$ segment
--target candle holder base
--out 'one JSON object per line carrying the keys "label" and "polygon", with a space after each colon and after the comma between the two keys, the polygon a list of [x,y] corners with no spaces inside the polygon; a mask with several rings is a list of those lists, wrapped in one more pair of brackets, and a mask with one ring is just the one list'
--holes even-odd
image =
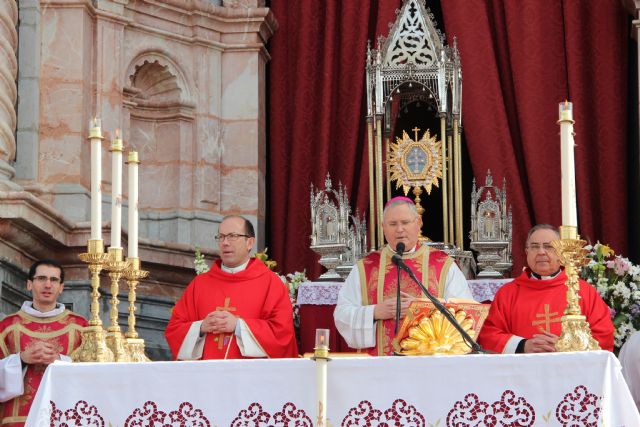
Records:
{"label": "candle holder base", "polygon": [[130,356],[125,345],[125,339],[120,331],[107,331],[106,342],[108,348],[113,352],[115,362],[130,362]]}
{"label": "candle holder base", "polygon": [[82,330],[82,343],[71,355],[72,360],[75,362],[114,362],[114,357],[113,352],[107,347],[104,332],[101,326],[88,326]]}
{"label": "candle holder base", "polygon": [[145,351],[145,346],[144,339],[138,338],[126,338],[126,344],[130,359],[131,362],[150,362],[151,360],[146,356]]}
{"label": "candle holder base", "polygon": [[589,325],[584,315],[566,315],[561,318],[562,324],[562,332],[556,344],[556,350],[560,352],[581,351],[587,351],[600,350],[599,344],[592,336]]}
{"label": "candle holder base", "polygon": [[567,293],[567,305],[561,319],[562,329],[561,335],[556,343],[556,350],[561,352],[576,351],[599,350],[600,348],[597,342],[592,336],[590,326],[582,312],[579,303],[580,299],[579,290],[579,268],[587,262],[586,253],[588,252],[584,247],[586,242],[580,239],[575,226],[560,226],[560,240],[552,242],[561,262],[565,266]]}

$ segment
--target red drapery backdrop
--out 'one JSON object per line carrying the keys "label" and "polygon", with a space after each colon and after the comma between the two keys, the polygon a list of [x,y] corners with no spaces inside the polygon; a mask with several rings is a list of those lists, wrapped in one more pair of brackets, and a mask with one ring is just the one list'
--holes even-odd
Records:
{"label": "red drapery backdrop", "polygon": [[[513,209],[514,275],[523,266],[526,231],[533,224],[543,222],[561,225],[558,102],[568,99],[574,102],[579,230],[584,237],[609,243],[619,252],[627,253],[627,201],[628,103],[628,43],[630,19],[618,0],[561,1],[448,0],[442,4],[448,42],[456,35],[463,69],[463,125],[472,166],[477,178],[483,179],[488,168],[498,183],[506,176],[508,196]],[[283,272],[306,269],[310,278],[320,275],[319,257],[309,249],[310,220],[309,185],[323,186],[327,171],[336,185],[339,180],[349,188],[352,206],[364,211],[368,205],[368,171],[365,132],[365,58],[367,41],[389,33],[388,24],[395,20],[394,10],[402,5],[400,0],[356,1],[327,0],[322,2],[274,0],[270,4],[280,26],[270,43],[269,114],[269,204],[268,221],[270,252]]]}

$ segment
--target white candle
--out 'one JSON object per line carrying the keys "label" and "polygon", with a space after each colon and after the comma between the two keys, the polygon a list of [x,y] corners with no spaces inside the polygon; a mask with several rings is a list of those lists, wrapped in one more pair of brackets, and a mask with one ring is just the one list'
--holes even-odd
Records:
{"label": "white candle", "polygon": [[89,135],[91,147],[91,240],[102,240],[101,230],[102,216],[101,203],[102,199],[101,188],[101,142],[102,138],[101,129],[101,120],[95,117],[90,123],[90,133]]}
{"label": "white candle", "polygon": [[128,258],[138,258],[138,223],[139,219],[138,212],[138,168],[139,160],[137,151],[130,151],[128,155],[128,195],[129,199],[128,222]]}
{"label": "white candle", "polygon": [[577,227],[577,216],[576,197],[574,147],[572,106],[571,102],[566,101],[559,104],[559,119],[561,139],[561,187],[562,209],[562,225]]}
{"label": "white candle", "polygon": [[315,351],[316,371],[317,402],[318,405],[316,417],[316,427],[323,427],[326,425],[327,409],[327,365],[328,359],[329,329],[316,329]]}
{"label": "white candle", "polygon": [[115,132],[115,137],[112,142],[111,148],[112,156],[112,194],[111,239],[111,247],[121,247],[121,216],[122,194],[122,157],[123,143],[119,135],[118,129]]}

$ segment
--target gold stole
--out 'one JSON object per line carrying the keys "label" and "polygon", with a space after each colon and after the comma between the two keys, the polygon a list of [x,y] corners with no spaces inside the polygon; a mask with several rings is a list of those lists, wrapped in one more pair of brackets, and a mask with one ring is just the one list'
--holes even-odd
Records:
{"label": "gold stole", "polygon": [[[383,300],[396,297],[397,271],[391,259],[394,253],[387,245],[382,250],[375,252],[358,262],[359,273],[361,280],[361,291],[364,305],[371,305]],[[422,244],[417,250],[412,253],[404,254],[402,258],[415,274],[433,295],[442,298],[444,294],[447,273],[453,260],[441,251],[433,250]],[[371,355],[389,355],[393,353],[392,342],[394,332],[395,318],[376,322],[376,346],[368,350]],[[402,273],[400,287],[402,292],[418,297],[423,297],[422,291],[419,287],[406,273]]]}

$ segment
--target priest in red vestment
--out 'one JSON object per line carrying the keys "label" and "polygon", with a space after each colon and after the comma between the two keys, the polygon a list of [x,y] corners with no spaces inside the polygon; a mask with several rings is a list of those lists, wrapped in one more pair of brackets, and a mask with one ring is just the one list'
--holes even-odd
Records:
{"label": "priest in red vestment", "polygon": [[2,420],[3,427],[16,427],[23,426],[47,365],[57,360],[71,361],[69,356],[81,343],[81,330],[88,324],[84,318],[66,309],[64,305],[56,302],[64,287],[64,272],[60,264],[52,260],[40,260],[30,268],[27,289],[32,292],[33,301],[25,302],[18,312],[8,316],[0,322],[0,347],[2,355],[0,362],[0,396]]}
{"label": "priest in red vestment", "polygon": [[271,271],[259,260],[249,256],[255,240],[253,225],[242,216],[227,216],[221,222],[216,239],[219,243],[221,258],[214,263],[209,272],[197,276],[189,285],[175,306],[165,332],[166,338],[175,359],[182,360],[247,358],[252,357],[284,358],[298,356],[293,321],[293,311],[287,288],[276,274]]}
{"label": "priest in red vestment", "polygon": [[[488,316],[479,335],[479,344],[488,350],[503,353],[525,353],[554,352],[556,342],[561,332],[561,319],[567,304],[566,298],[567,290],[565,283],[567,276],[561,267],[560,260],[550,242],[560,238],[556,228],[547,224],[540,224],[530,230],[526,244],[526,252],[528,268],[512,282],[505,284],[496,294]],[[609,308],[599,295],[594,287],[581,279],[579,285],[580,305],[582,312],[590,326],[593,337],[604,350],[613,351],[614,329]]]}
{"label": "priest in red vestment", "polygon": [[[396,311],[397,271],[391,260],[399,243],[403,243],[407,251],[401,256],[404,261],[433,295],[444,299],[457,298],[472,300],[472,295],[464,276],[453,260],[444,252],[432,249],[418,242],[422,221],[412,200],[405,197],[396,197],[387,202],[383,214],[383,231],[388,244],[383,249],[371,253],[357,263],[351,271],[340,291],[334,315],[336,327],[351,348],[363,349],[372,355],[393,355],[392,341],[394,336]],[[401,310],[400,317],[402,320],[412,299],[424,297],[421,288],[403,271],[400,279],[401,299]]]}

